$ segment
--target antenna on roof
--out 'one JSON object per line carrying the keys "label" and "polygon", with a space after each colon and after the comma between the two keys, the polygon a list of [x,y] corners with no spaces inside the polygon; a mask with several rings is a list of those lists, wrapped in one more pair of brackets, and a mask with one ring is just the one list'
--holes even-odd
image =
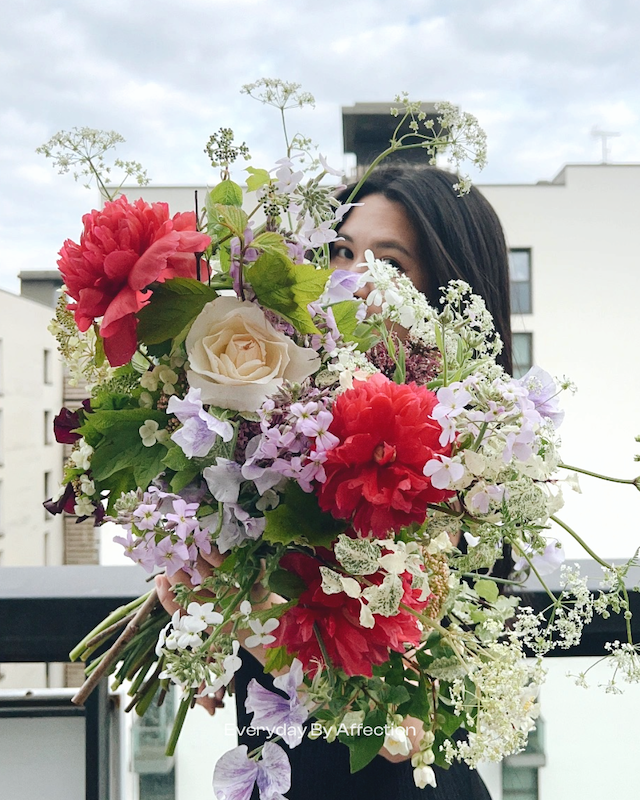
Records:
{"label": "antenna on roof", "polygon": [[610,151],[608,139],[614,137],[622,136],[620,132],[616,132],[601,130],[594,126],[591,132],[591,136],[598,137],[601,139],[602,153],[602,159],[601,163],[605,164],[609,163],[609,159]]}

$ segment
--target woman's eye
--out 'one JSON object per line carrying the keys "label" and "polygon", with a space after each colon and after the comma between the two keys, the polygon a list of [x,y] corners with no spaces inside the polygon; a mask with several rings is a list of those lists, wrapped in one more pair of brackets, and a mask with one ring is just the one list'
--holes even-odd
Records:
{"label": "woman's eye", "polygon": [[336,259],[353,260],[353,253],[348,247],[344,246],[337,245],[331,249],[331,259]]}

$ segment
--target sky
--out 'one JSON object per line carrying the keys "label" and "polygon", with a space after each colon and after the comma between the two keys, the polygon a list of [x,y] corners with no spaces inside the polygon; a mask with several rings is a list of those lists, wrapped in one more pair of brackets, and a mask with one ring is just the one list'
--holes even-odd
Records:
{"label": "sky", "polygon": [[609,140],[612,163],[640,162],[640,5],[634,0],[404,0],[391,12],[388,0],[231,0],[65,0],[24,0],[4,6],[0,39],[0,289],[19,292],[19,271],[55,269],[58,251],[66,237],[78,241],[82,215],[98,204],[97,192],[75,183],[70,175],[59,175],[35,149],[58,131],[84,126],[118,131],[126,140],[116,155],[142,162],[154,185],[213,184],[217,178],[202,150],[211,133],[225,125],[250,146],[253,165],[269,169],[284,153],[277,112],[239,93],[242,85],[266,76],[296,82],[316,97],[315,109],[293,110],[289,117],[291,128],[311,137],[333,166],[348,166],[342,152],[341,107],[360,102],[390,102],[401,91],[420,101],[449,100],[476,116],[489,136],[489,163],[477,183],[532,183],[553,178],[566,163],[596,163],[602,160],[601,140],[592,134],[594,128],[621,134]]}

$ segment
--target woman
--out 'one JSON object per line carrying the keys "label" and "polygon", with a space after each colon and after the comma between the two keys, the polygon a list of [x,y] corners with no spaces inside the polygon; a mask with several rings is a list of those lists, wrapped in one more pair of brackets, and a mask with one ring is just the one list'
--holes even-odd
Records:
{"label": "woman", "polygon": [[[433,167],[390,166],[379,170],[372,175],[353,200],[358,203],[345,217],[339,229],[341,239],[333,244],[332,266],[342,269],[361,269],[365,251],[371,249],[377,258],[388,260],[409,277],[434,305],[438,304],[440,287],[452,279],[464,279],[485,301],[504,344],[501,363],[508,372],[511,368],[511,342],[507,251],[500,223],[494,211],[476,188],[462,198],[456,195],[457,176]],[[384,750],[364,769],[352,775],[349,770],[349,754],[346,747],[305,737],[300,745],[289,752],[292,769],[292,788],[287,794],[289,800],[395,800],[399,798],[433,798],[439,800],[489,800],[489,795],[478,775],[463,764],[455,764],[448,770],[436,770],[438,788],[417,789],[414,783],[410,757],[393,756]],[[263,673],[260,665],[250,653],[245,653],[241,670],[236,674],[236,698],[239,730],[250,727],[251,719],[244,707],[248,682],[254,677],[267,688],[272,688],[271,679]],[[171,613],[177,607],[171,603],[168,579],[157,579],[162,602]],[[239,741],[251,750],[263,741],[257,737],[242,735]],[[496,565],[504,573],[510,568],[507,557]],[[344,202],[353,190],[347,187],[338,198]],[[420,738],[420,730],[412,737],[415,746]]]}

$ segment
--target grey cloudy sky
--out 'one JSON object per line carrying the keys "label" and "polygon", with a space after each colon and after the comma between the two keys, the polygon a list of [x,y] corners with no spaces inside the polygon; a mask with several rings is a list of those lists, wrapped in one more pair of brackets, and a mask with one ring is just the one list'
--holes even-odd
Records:
{"label": "grey cloudy sky", "polygon": [[448,99],[475,114],[489,135],[489,164],[479,182],[532,182],[551,179],[566,162],[599,162],[600,142],[590,134],[594,126],[622,134],[610,142],[612,162],[640,162],[640,4],[633,0],[403,0],[393,12],[386,0],[82,0],[25,0],[4,5],[0,38],[0,288],[17,292],[19,270],[55,268],[56,253],[65,238],[79,238],[81,215],[96,203],[96,195],[75,184],[70,176],[59,176],[34,149],[58,130],[81,126],[118,130],[127,140],[119,155],[142,161],[154,184],[205,183],[216,180],[202,149],[210,134],[225,124],[250,145],[256,166],[269,167],[283,153],[275,112],[238,93],[242,84],[267,76],[298,82],[315,95],[316,109],[292,112],[292,125],[313,137],[333,165],[342,166],[340,107],[360,101],[388,101],[402,89],[421,101]]}

